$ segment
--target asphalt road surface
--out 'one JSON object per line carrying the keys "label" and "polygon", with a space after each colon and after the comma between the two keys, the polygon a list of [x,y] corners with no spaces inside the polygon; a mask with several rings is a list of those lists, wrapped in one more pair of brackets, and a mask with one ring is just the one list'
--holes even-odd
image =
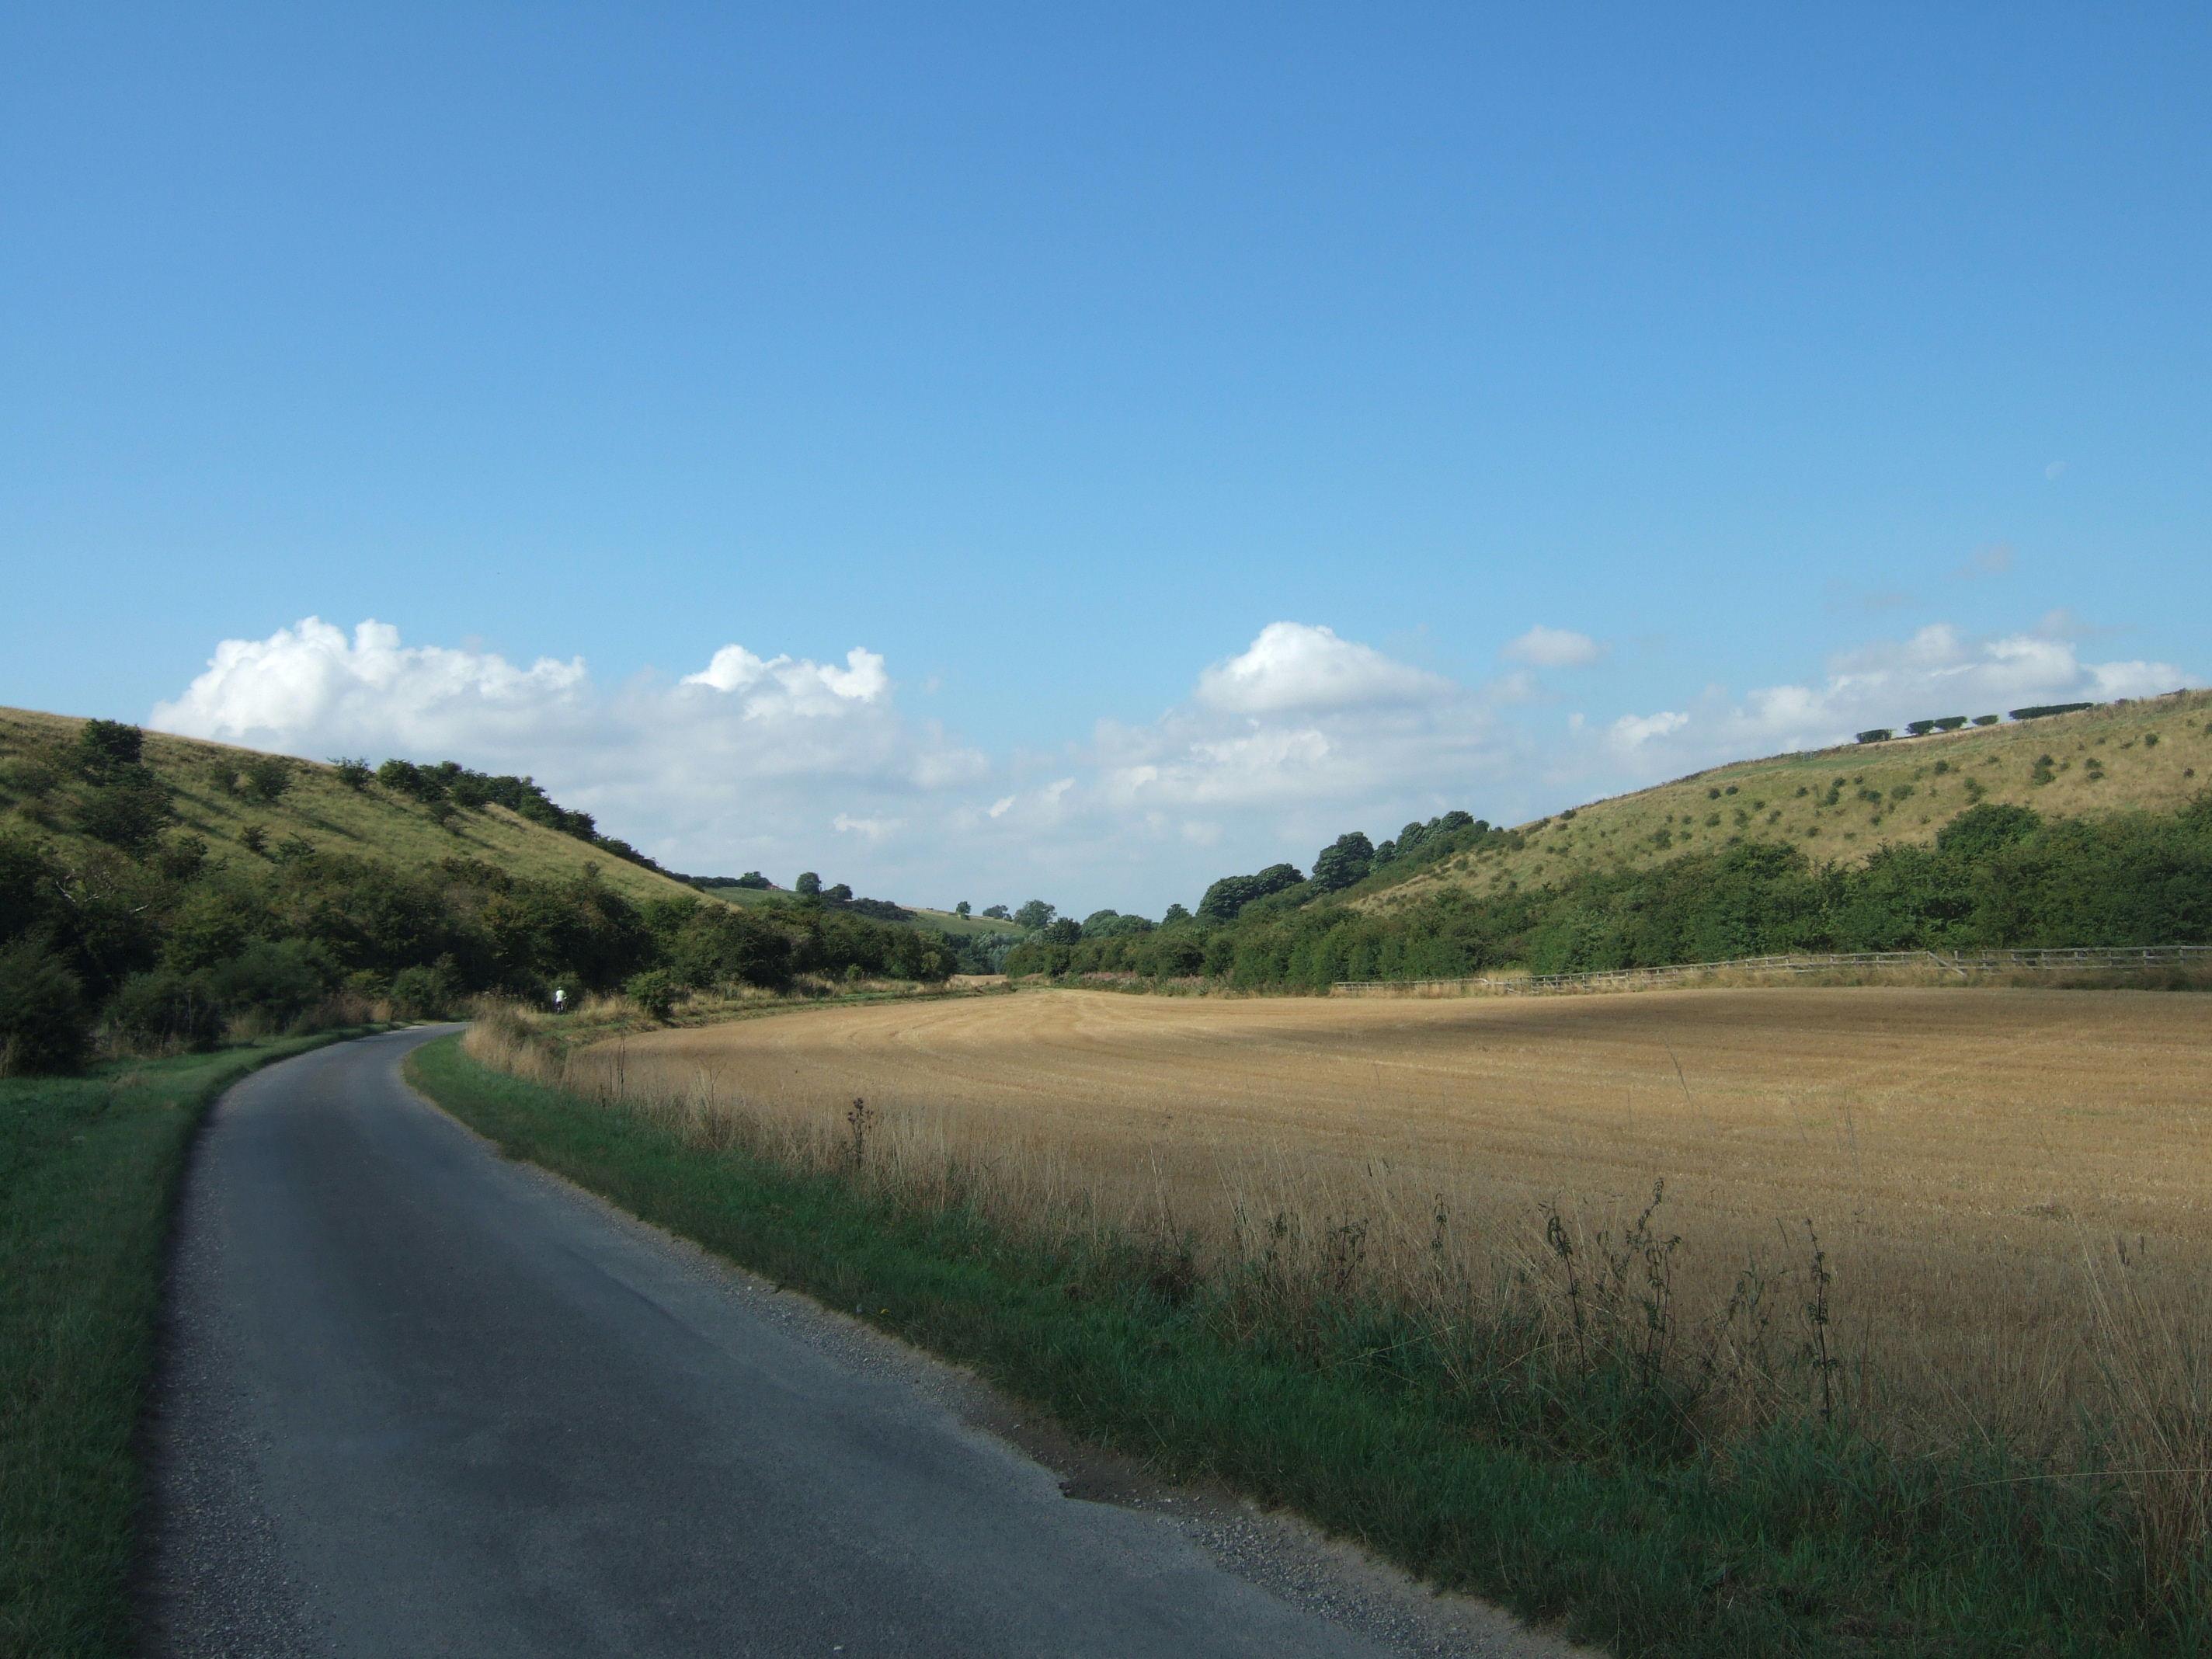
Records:
{"label": "asphalt road surface", "polygon": [[212,1112],[187,1175],[151,1434],[155,1495],[141,1606],[153,1653],[428,1655],[1312,1655],[1558,1651],[1472,1603],[1425,1613],[1384,1575],[1263,1519],[1158,1492],[1099,1503],[982,1424],[976,1388],[886,1339],[725,1267],[538,1171],[511,1163],[407,1090],[398,1068],[421,1030],[335,1046],[274,1066],[239,1085]]}

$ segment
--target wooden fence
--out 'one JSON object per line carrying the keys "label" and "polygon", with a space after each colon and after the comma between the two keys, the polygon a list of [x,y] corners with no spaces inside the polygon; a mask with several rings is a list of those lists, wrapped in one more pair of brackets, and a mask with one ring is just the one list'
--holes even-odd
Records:
{"label": "wooden fence", "polygon": [[2212,945],[2132,946],[1947,952],[1923,951],[1771,956],[1659,967],[1510,977],[1338,981],[1331,988],[1334,993],[1476,987],[1506,994],[1642,988],[1663,985],[1713,973],[1805,974],[1864,968],[1930,968],[1965,978],[1978,973],[2125,970],[2212,964]]}

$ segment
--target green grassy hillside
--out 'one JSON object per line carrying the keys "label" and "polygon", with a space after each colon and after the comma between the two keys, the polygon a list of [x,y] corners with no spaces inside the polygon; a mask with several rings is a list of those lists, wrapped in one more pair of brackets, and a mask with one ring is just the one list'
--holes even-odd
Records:
{"label": "green grassy hillside", "polygon": [[[286,758],[287,787],[274,801],[257,799],[236,780],[241,768],[267,758],[256,750],[149,732],[144,736],[143,759],[172,789],[177,830],[204,838],[210,860],[246,873],[274,868],[265,854],[253,854],[239,838],[250,826],[259,825],[266,849],[298,839],[317,848],[415,869],[456,856],[482,859],[515,876],[547,880],[574,878],[596,865],[601,881],[635,902],[693,892],[689,887],[495,805],[453,812],[441,822],[430,805],[371,783],[358,790],[346,787],[332,765]],[[86,790],[67,756],[85,722],[78,718],[0,708],[0,829],[26,826],[62,851],[89,843],[76,818]]]}
{"label": "green grassy hillside", "polygon": [[1522,825],[1515,835],[1407,872],[1387,868],[1345,895],[1358,908],[1389,908],[1456,889],[1478,895],[1553,885],[1585,872],[1655,866],[1691,852],[1713,852],[1740,840],[1794,844],[1819,863],[1859,864],[1883,844],[1927,845],[1959,813],[1982,801],[2030,806],[2046,818],[2079,817],[2135,808],[2172,812],[2212,784],[2212,692],[2197,691],[2104,705],[2078,713],[1923,737],[1772,757],[1720,768]]}
{"label": "green grassy hillside", "polygon": [[[922,906],[904,905],[915,915],[911,926],[960,938],[1018,937],[1023,931],[1011,921],[972,915],[964,918],[951,912]],[[784,890],[716,886],[705,890],[708,896],[741,908],[770,906],[793,897]]]}

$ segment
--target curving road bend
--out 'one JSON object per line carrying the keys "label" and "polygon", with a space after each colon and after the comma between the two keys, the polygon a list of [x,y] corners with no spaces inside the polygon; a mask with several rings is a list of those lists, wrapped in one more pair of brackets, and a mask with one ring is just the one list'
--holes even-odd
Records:
{"label": "curving road bend", "polygon": [[440,1033],[417,1030],[332,1047],[267,1069],[231,1091],[206,1123],[186,1178],[150,1437],[154,1497],[142,1594],[149,1651],[169,1655],[1245,1655],[1560,1651],[1473,1603],[1431,1601],[1273,1522],[1171,1496],[1124,1504],[1081,1500],[1049,1470],[981,1425],[975,1388],[893,1343],[733,1271],[494,1150],[410,1092],[398,1072],[407,1050]]}

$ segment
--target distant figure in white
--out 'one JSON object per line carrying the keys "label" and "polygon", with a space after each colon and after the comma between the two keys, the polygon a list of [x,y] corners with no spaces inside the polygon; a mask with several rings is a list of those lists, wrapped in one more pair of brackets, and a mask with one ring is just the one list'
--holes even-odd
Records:
{"label": "distant figure in white", "polygon": [[565,1012],[565,988],[556,987],[553,991],[551,999],[553,1010],[556,1014]]}

